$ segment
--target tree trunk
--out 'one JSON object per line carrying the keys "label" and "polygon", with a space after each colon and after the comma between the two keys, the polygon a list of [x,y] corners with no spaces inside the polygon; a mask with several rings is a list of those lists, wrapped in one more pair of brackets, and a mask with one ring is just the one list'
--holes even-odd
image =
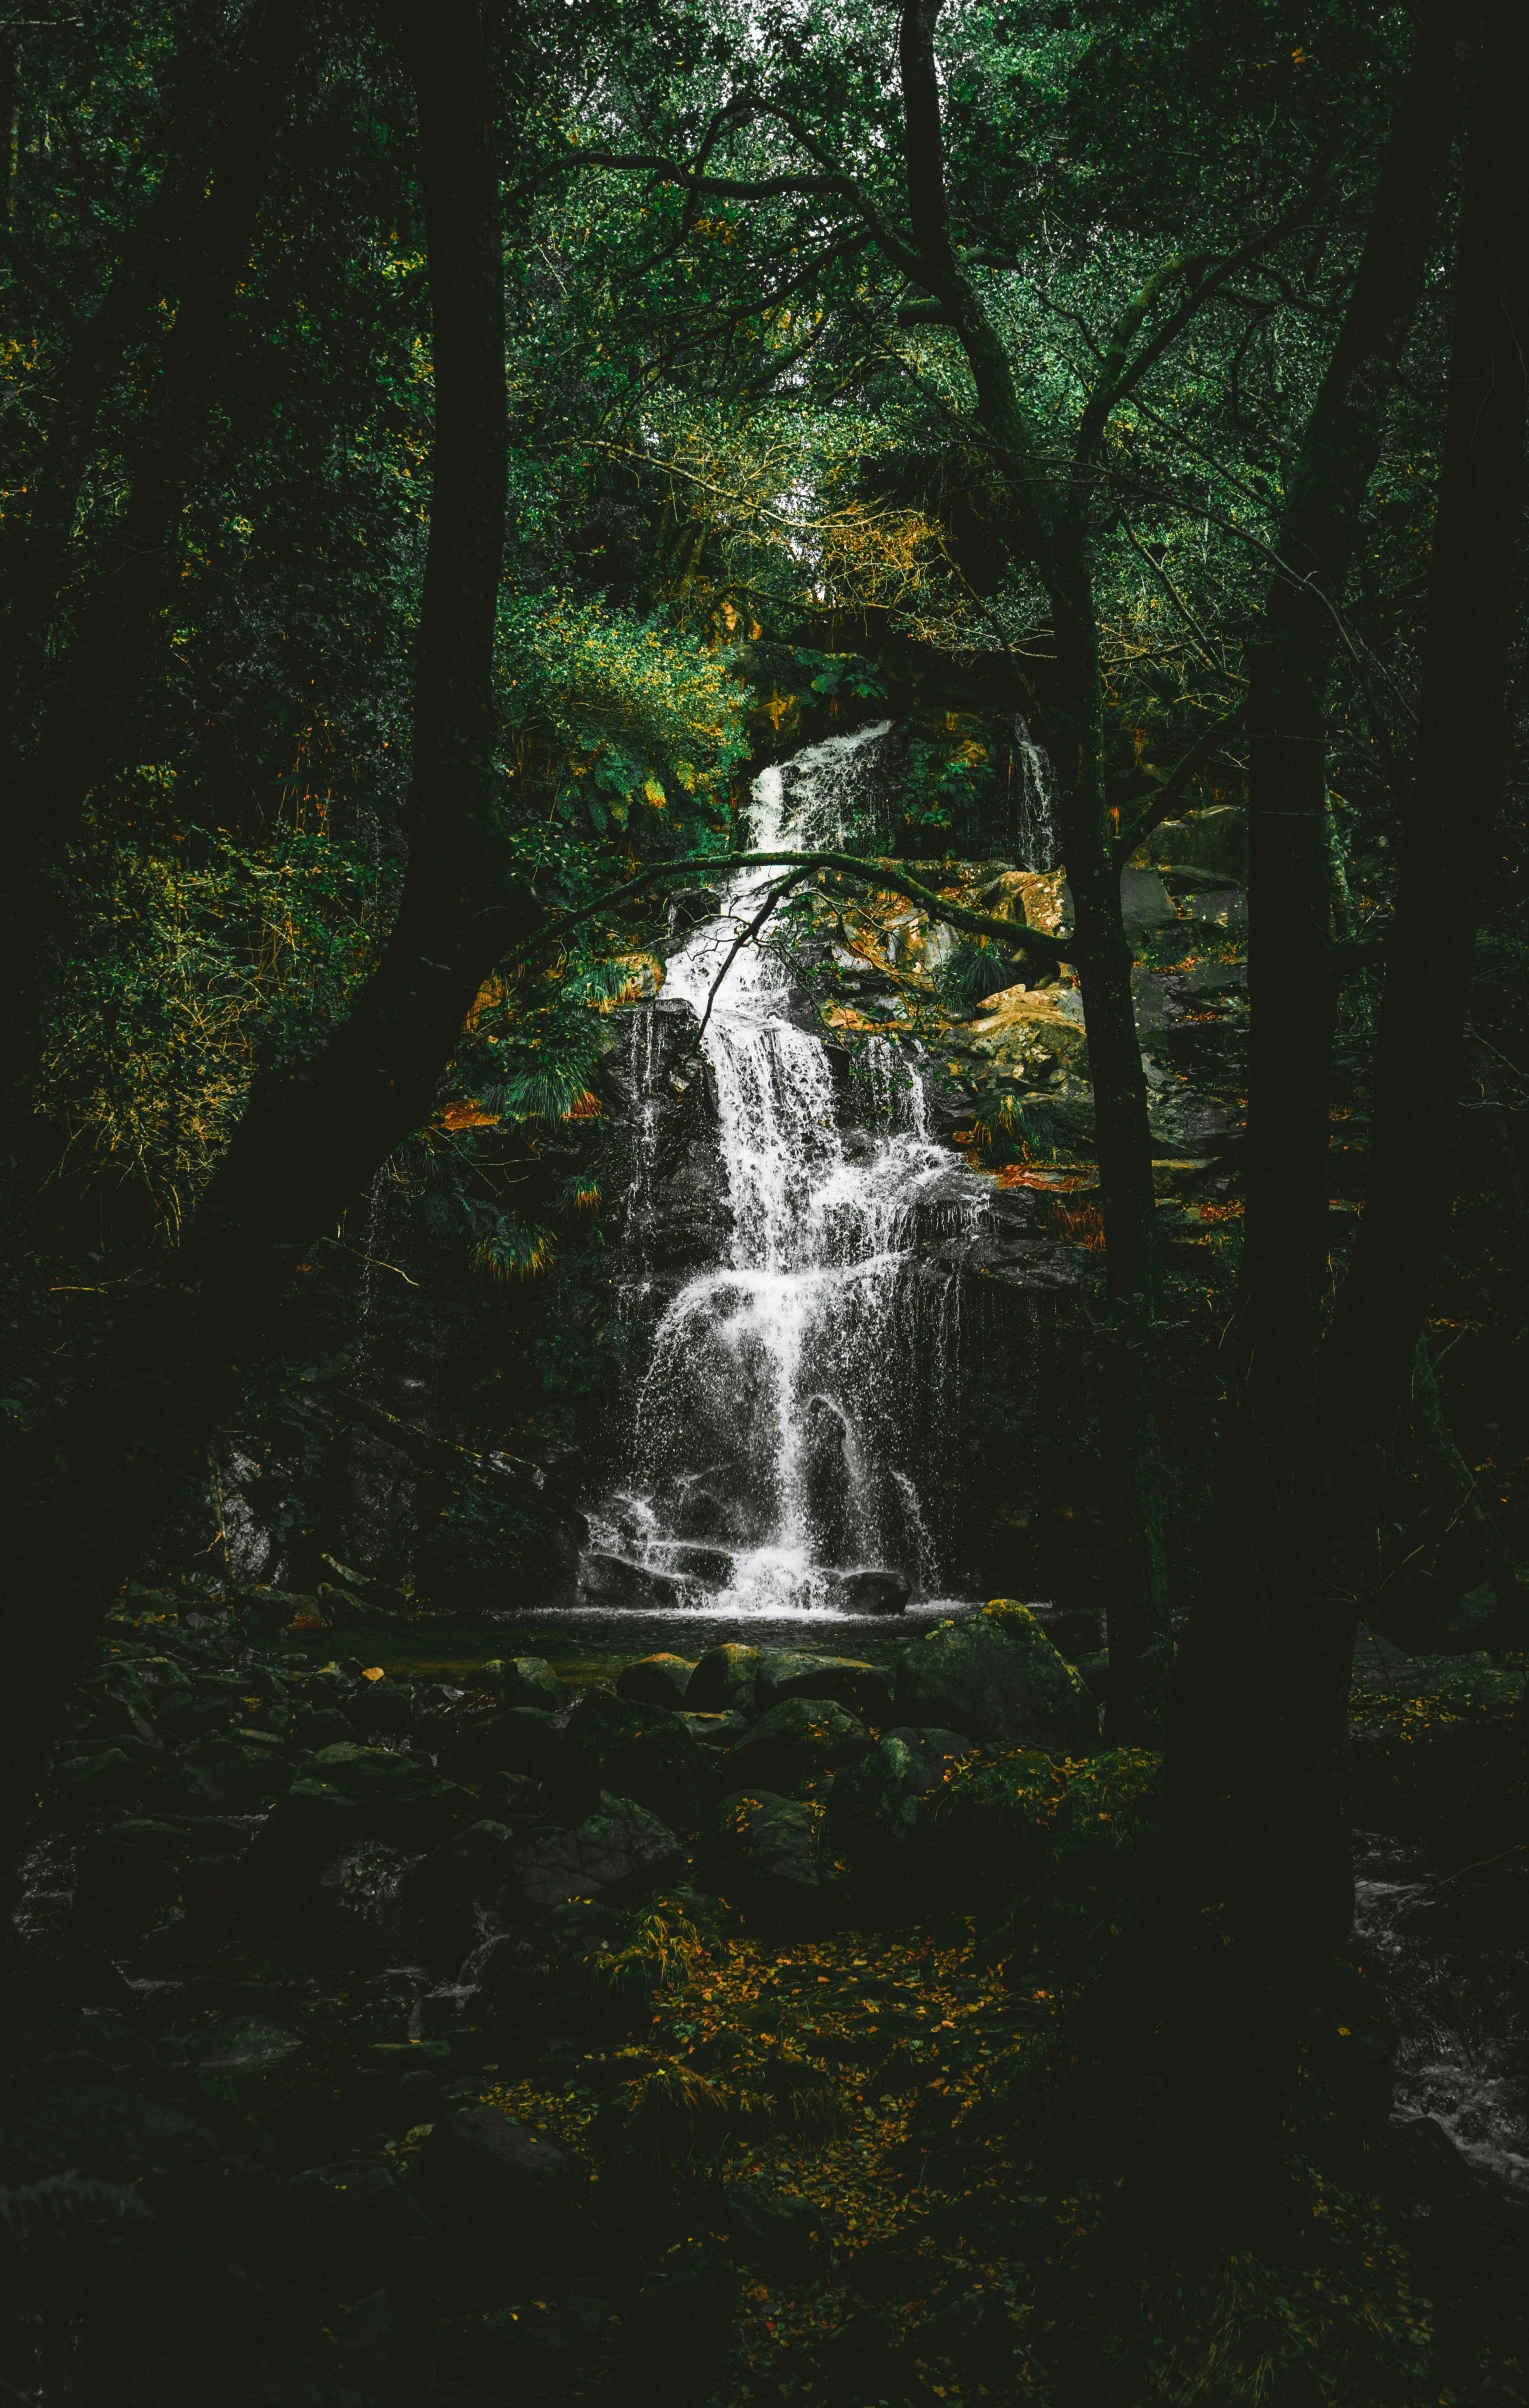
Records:
{"label": "tree trunk", "polygon": [[27,1443],[13,1475],[2,1547],[7,1682],[0,1696],[0,1831],[13,1854],[65,1702],[111,1601],[159,1520],[199,1470],[218,1418],[269,1345],[272,1314],[306,1248],[426,1116],[481,980],[538,915],[507,854],[504,782],[494,760],[493,636],[504,541],[507,449],[502,263],[488,68],[475,0],[413,0],[411,19],[434,328],[435,420],[432,509],[416,656],[410,860],[398,918],[375,974],[351,1014],[314,1059],[263,1078],[165,1283],[137,1317],[116,1332],[87,1391]]}
{"label": "tree trunk", "polygon": [[[1179,2075],[1188,2198],[1209,2203],[1222,2235],[1256,2220],[1280,2158],[1303,2021],[1322,1973],[1346,1939],[1352,1919],[1348,1711],[1356,1614],[1352,1559],[1366,1538],[1446,1227],[1455,1161],[1448,1137],[1457,1105],[1471,955],[1504,785],[1508,727],[1508,639],[1518,611],[1512,560],[1523,517],[1529,291],[1529,164],[1513,105],[1529,60],[1529,30],[1513,0],[1492,0],[1466,168],[1443,477],[1434,547],[1417,771],[1378,1046],[1369,1208],[1315,1393],[1309,1441],[1284,1446],[1285,1480],[1253,1531],[1245,1577],[1261,1626],[1251,1710],[1239,1718],[1227,1940],[1203,1989]],[[1435,872],[1441,832],[1456,876],[1442,900]],[[1431,1131],[1429,1167],[1419,1169],[1418,1125]],[[1278,1551],[1258,1555],[1279,1511]]]}
{"label": "tree trunk", "polygon": [[1210,1566],[1180,1653],[1170,1728],[1166,1885],[1190,1914],[1222,1891],[1233,1832],[1227,1804],[1244,1760],[1245,1729],[1272,1614],[1262,1589],[1292,1577],[1291,1485],[1311,1446],[1318,1356],[1328,1299],[1328,1081],[1338,979],[1326,822],[1325,699],[1365,496],[1379,456],[1391,379],[1420,300],[1449,171],[1457,115],[1459,11],[1436,2],[1424,22],[1394,120],[1365,243],[1342,325],[1292,476],[1260,642],[1250,650],[1250,1066],[1244,1249],[1236,1322],[1225,1351],[1228,1394],[1218,1469],[1217,1532]]}

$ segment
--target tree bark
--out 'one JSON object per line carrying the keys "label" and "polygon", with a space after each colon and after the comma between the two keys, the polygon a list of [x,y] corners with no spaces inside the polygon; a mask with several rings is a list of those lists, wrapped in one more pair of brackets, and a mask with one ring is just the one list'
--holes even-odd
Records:
{"label": "tree bark", "polygon": [[[1369,1207],[1317,1380],[1303,1374],[1302,1393],[1312,1400],[1308,1440],[1284,1432],[1243,1559],[1249,1609],[1259,1620],[1252,1695],[1235,1721],[1240,1757],[1232,1798],[1226,1941],[1202,1989],[1179,2076],[1185,2190],[1224,2236],[1258,2216],[1285,2145],[1284,2121],[1308,2004],[1352,1923],[1348,1712],[1356,1618],[1354,1562],[1368,1535],[1444,1236],[1454,1183],[1450,1130],[1457,1109],[1470,964],[1505,777],[1508,731],[1508,644],[1519,606],[1513,565],[1525,500],[1526,352],[1529,347],[1529,164],[1512,105],[1529,61],[1529,29],[1513,0],[1491,0],[1466,168],[1444,460],[1433,559],[1418,760],[1378,1043]],[[1187,1717],[1175,1719],[1175,1746],[1193,1739]],[[1418,1127],[1429,1130],[1428,1163],[1419,1163]],[[1440,894],[1440,844],[1452,874]]]}
{"label": "tree bark", "polygon": [[305,1249],[427,1114],[482,979],[537,919],[535,903],[510,861],[492,674],[493,636],[505,531],[507,444],[502,263],[489,75],[476,0],[413,0],[410,16],[434,331],[435,429],[431,518],[416,654],[409,864],[398,918],[373,977],[350,1015],[314,1059],[263,1077],[163,1287],[113,1338],[88,1390],[26,1443],[7,1489],[12,1502],[1,1546],[8,1679],[0,1696],[0,1833],[14,1854],[65,1702],[111,1601],[157,1523],[200,1469],[218,1419],[269,1345],[272,1315]]}
{"label": "tree bark", "polygon": [[1189,1913],[1221,1893],[1234,1828],[1227,1806],[1244,1760],[1246,1726],[1273,1611],[1260,1599],[1301,1575],[1290,1510],[1293,1483],[1310,1450],[1321,1335],[1329,1302],[1328,1077],[1339,984],[1326,827],[1325,694],[1365,496],[1378,459],[1391,380],[1421,297],[1457,126],[1459,13],[1445,1],[1426,16],[1395,115],[1355,282],[1293,473],[1260,640],[1250,651],[1250,1049],[1244,1249],[1236,1320],[1225,1354],[1228,1392],[1218,1471],[1217,1529],[1211,1563],[1180,1651],[1170,1728],[1168,1834],[1164,1873]]}

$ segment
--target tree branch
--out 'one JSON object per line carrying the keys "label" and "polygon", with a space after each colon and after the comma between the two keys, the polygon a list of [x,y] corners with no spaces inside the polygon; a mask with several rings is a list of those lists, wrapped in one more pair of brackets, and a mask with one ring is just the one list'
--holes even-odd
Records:
{"label": "tree branch", "polygon": [[1116,837],[1114,849],[1117,865],[1123,867],[1147,836],[1170,815],[1189,782],[1214,752],[1229,731],[1242,716],[1240,707],[1206,729],[1155,791],[1151,804]]}

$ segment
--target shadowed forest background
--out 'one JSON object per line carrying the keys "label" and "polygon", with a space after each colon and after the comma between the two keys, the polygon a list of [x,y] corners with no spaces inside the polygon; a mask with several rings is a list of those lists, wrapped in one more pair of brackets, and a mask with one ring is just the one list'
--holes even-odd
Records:
{"label": "shadowed forest background", "polygon": [[[1409,2407],[1528,2398],[1529,1940],[1524,1691],[1529,1602],[1529,1035],[1523,678],[1529,26],[1511,0],[774,6],[109,0],[2,21],[0,1211],[4,1215],[0,2017],[0,2386],[36,2402],[792,2401]],[[835,1331],[725,1314],[845,1275]],[[805,1271],[779,1240],[815,1176],[828,1216]]]}

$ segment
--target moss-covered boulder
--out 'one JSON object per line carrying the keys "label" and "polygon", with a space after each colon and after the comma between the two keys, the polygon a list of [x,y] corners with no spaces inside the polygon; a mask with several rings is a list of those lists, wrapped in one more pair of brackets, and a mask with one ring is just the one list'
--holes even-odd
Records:
{"label": "moss-covered boulder", "polygon": [[638,1801],[676,1830],[695,1830],[715,1794],[714,1761],[677,1711],[592,1689],[570,1715],[551,1782],[556,1801],[565,1811],[582,1816],[604,1790]]}
{"label": "moss-covered boulder", "polygon": [[1160,1753],[1137,1749],[1110,1749],[1068,1769],[1065,1789],[1044,1832],[1042,1846],[1044,1868],[1050,1875],[1132,1886],[1147,1879],[1155,1862],[1163,1816],[1164,1764]]}
{"label": "moss-covered boulder", "polygon": [[902,1727],[886,1733],[872,1749],[848,1764],[835,1778],[828,1800],[825,1824],[826,1846],[857,1878],[890,1887],[916,1876],[927,1850],[930,1802],[947,1784],[954,1766],[972,1752],[972,1743],[957,1732]]}
{"label": "moss-covered boulder", "polygon": [[864,1725],[844,1708],[826,1699],[791,1698],[769,1709],[727,1753],[722,1776],[730,1788],[757,1785],[782,1796],[796,1796],[826,1783],[827,1778],[868,1750],[872,1743]]}
{"label": "moss-covered boulder", "polygon": [[865,1721],[879,1725],[889,1719],[892,1703],[892,1683],[887,1673],[867,1662],[838,1656],[826,1656],[795,1649],[762,1650],[756,1687],[756,1703],[762,1711],[795,1696],[830,1700]]}
{"label": "moss-covered boulder", "polygon": [[1018,1748],[999,1755],[969,1757],[953,1769],[926,1813],[926,1855],[929,1866],[957,1895],[999,1898],[1031,1885],[1049,1870],[1049,1832],[1066,1792],[1063,1776],[1049,1755],[1035,1748]]}
{"label": "moss-covered boulder", "polygon": [[971,1615],[939,1623],[899,1653],[895,1708],[898,1724],[949,1727],[979,1741],[1034,1747],[1058,1757],[1087,1754],[1098,1745],[1098,1706],[1077,1671],[1062,1658],[1028,1608],[1012,1600],[995,1600]]}
{"label": "moss-covered boulder", "polygon": [[726,1798],[703,1826],[697,1860],[703,1879],[730,1903],[782,1904],[815,1896],[818,1892],[817,1817],[809,1806],[760,1788],[741,1789]]}
{"label": "moss-covered boulder", "polygon": [[530,1657],[518,1657],[485,1662],[479,1676],[505,1708],[536,1708],[554,1713],[569,1702],[569,1696],[549,1661]]}
{"label": "moss-covered boulder", "polygon": [[617,1696],[639,1703],[667,1706],[676,1709],[686,1706],[688,1686],[697,1664],[671,1652],[658,1652],[624,1667],[616,1683]]}
{"label": "moss-covered boulder", "polygon": [[732,1643],[711,1648],[698,1660],[687,1688],[685,1703],[690,1712],[741,1712],[753,1716],[756,1704],[755,1692],[760,1663],[760,1651],[753,1647]]}

